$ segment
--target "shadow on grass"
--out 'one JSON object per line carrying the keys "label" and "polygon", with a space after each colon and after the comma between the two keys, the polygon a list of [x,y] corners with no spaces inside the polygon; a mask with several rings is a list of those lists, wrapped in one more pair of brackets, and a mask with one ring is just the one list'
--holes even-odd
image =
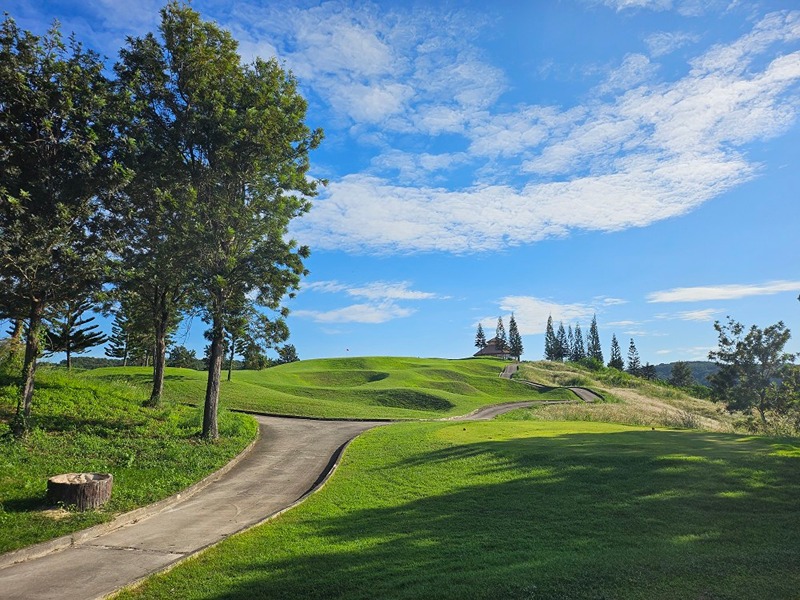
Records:
{"label": "shadow on grass", "polygon": [[[225,544],[205,558],[206,571],[192,573],[192,590],[204,589],[206,576],[222,588],[209,587],[204,597],[221,599],[270,598],[705,598],[796,598],[800,579],[800,459],[772,455],[769,442],[732,436],[682,432],[634,431],[608,434],[580,434],[463,444],[402,459],[374,470],[385,474],[387,488],[414,489],[413,499],[399,506],[391,491],[353,482],[350,500],[374,494],[368,508],[343,512],[335,490],[324,491],[332,517],[318,507]],[[394,474],[407,478],[402,484],[392,480]]]}

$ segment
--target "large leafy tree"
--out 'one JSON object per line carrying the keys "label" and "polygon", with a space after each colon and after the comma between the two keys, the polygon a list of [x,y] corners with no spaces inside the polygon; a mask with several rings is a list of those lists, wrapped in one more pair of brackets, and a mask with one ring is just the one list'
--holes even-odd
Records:
{"label": "large leafy tree", "polygon": [[97,346],[106,342],[108,338],[101,332],[97,331],[99,324],[89,324],[96,320],[94,316],[83,316],[93,308],[92,301],[79,299],[77,300],[68,300],[47,318],[48,324],[45,342],[46,351],[51,353],[62,352],[66,353],[66,364],[68,371],[72,366],[72,355],[82,353],[93,347]]}
{"label": "large leafy tree", "polygon": [[624,370],[624,362],[621,354],[621,350],[615,334],[613,334],[611,343],[610,352],[610,359],[608,365],[608,367],[617,369],[621,371]]}
{"label": "large leafy tree", "polygon": [[767,419],[767,412],[780,407],[786,401],[776,392],[782,379],[792,380],[791,368],[794,358],[793,354],[784,351],[791,334],[782,321],[762,329],[754,325],[748,330],[740,323],[729,317],[727,323],[715,322],[714,327],[718,334],[718,349],[709,353],[709,359],[715,361],[720,368],[718,372],[709,377],[713,397],[725,403],[729,411],[755,409],[764,423]]}
{"label": "large leafy tree", "polygon": [[509,343],[510,353],[518,362],[521,356],[524,351],[523,344],[514,315],[512,313],[509,323]]}
{"label": "large leafy tree", "polygon": [[587,340],[587,356],[591,359],[597,360],[601,365],[604,361],[597,323],[596,315],[594,315],[591,323]]}
{"label": "large leafy tree", "polygon": [[26,434],[32,405],[36,364],[43,336],[43,319],[47,308],[100,288],[112,248],[114,228],[109,226],[111,199],[128,177],[127,171],[111,159],[115,139],[113,94],[98,56],[84,49],[72,38],[65,44],[56,25],[42,38],[20,30],[8,16],[0,26],[0,305],[2,314],[27,321],[26,345],[19,402],[12,429],[17,436]]}
{"label": "large leafy tree", "polygon": [[[150,70],[153,81],[163,87],[169,112],[163,123],[169,130],[169,141],[180,149],[180,160],[168,163],[180,183],[181,210],[191,210],[190,224],[201,233],[195,237],[194,255],[185,258],[184,267],[192,273],[194,304],[200,308],[209,326],[209,372],[205,400],[203,437],[218,438],[217,417],[221,369],[229,319],[247,304],[257,304],[283,317],[282,298],[296,288],[305,272],[303,262],[309,251],[286,237],[289,221],[310,209],[309,198],[315,195],[317,182],[308,178],[309,152],[321,142],[322,131],[309,129],[305,123],[306,103],[297,90],[297,81],[274,60],[242,65],[233,37],[213,23],[202,21],[198,13],[185,5],[171,1],[161,12],[160,39],[153,35],[131,42],[132,51],[141,48],[140,73]],[[179,192],[170,188],[169,195],[173,197]]]}

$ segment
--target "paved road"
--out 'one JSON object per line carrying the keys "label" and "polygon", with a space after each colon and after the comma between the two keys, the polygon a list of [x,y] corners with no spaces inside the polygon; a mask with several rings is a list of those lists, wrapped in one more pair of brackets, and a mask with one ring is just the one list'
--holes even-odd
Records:
{"label": "paved road", "polygon": [[[0,569],[0,597],[4,600],[85,600],[104,597],[125,586],[136,582],[216,543],[236,532],[249,528],[292,506],[318,486],[329,473],[345,444],[360,433],[386,422],[327,421],[254,415],[260,425],[260,438],[247,456],[226,473],[197,493],[149,517],[59,551]],[[488,406],[457,420],[488,419],[507,411],[532,404],[528,402]]]}
{"label": "paved road", "polygon": [[[567,389],[573,393],[581,400],[588,403],[602,401],[603,397],[590,389],[581,387],[568,387],[550,386],[523,380],[516,380],[521,383],[544,390]],[[508,379],[512,379],[513,375],[519,370],[519,363],[515,363],[508,364],[501,373],[500,377]]]}

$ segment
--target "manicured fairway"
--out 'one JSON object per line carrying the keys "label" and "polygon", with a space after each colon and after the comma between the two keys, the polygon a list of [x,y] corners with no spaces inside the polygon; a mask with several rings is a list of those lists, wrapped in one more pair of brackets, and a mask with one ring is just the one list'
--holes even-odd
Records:
{"label": "manicured fairway", "polygon": [[247,599],[254,598],[601,598],[646,599],[797,598],[800,585],[800,445],[798,441],[683,431],[657,430],[588,422],[508,422],[395,424],[367,433],[351,445],[338,472],[323,490],[275,521],[226,542],[123,597]]}
{"label": "manicured fairway", "polygon": [[[234,371],[232,381],[222,381],[221,400],[224,407],[276,414],[337,418],[381,418],[404,419],[435,418],[465,414],[483,405],[514,401],[576,399],[566,389],[543,392],[519,382],[500,378],[499,374],[507,363],[494,359],[473,359],[457,360],[381,357],[301,360],[261,371]],[[180,402],[199,403],[203,397],[208,374],[187,369],[168,369],[165,383],[167,397]],[[143,368],[108,368],[91,371],[88,376],[109,379],[124,379],[145,386],[152,377],[152,370]]]}

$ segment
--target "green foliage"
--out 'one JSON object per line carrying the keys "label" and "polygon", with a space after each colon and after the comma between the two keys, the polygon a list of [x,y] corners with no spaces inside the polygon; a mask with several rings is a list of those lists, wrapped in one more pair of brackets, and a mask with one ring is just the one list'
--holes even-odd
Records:
{"label": "green foliage", "polygon": [[641,376],[642,367],[637,349],[636,348],[633,338],[631,338],[628,351],[627,372],[635,376]]}
{"label": "green foliage", "polygon": [[94,308],[89,300],[68,300],[60,306],[55,308],[47,318],[48,328],[46,335],[45,348],[48,353],[65,352],[66,356],[65,364],[69,370],[72,366],[72,355],[82,353],[93,347],[105,343],[107,339],[105,335],[95,329],[100,325],[96,324],[84,327],[96,319],[94,317],[82,318],[84,314]]}
{"label": "green foliage", "polygon": [[178,345],[173,347],[170,352],[166,362],[167,366],[171,367],[201,370],[205,368],[202,360],[197,358],[195,351],[186,348],[186,347]]}
{"label": "green foliage", "polygon": [[782,322],[761,329],[754,325],[746,332],[743,325],[728,317],[728,322],[724,324],[717,321],[714,325],[719,337],[719,349],[709,353],[709,359],[716,361],[721,369],[710,378],[713,397],[724,403],[730,411],[757,411],[762,421],[767,423],[767,412],[772,411],[782,414],[795,406],[800,398],[800,391],[795,384],[791,365],[795,356],[783,350],[790,337],[790,332]]}
{"label": "green foliage", "polygon": [[610,353],[610,359],[608,365],[608,367],[615,369],[619,371],[624,371],[624,364],[621,353],[620,347],[617,340],[615,335],[612,335],[612,339]]}
{"label": "green foliage", "polygon": [[579,324],[576,324],[574,332],[573,342],[570,354],[570,360],[577,362],[586,357],[586,353],[584,343],[582,332]]}
{"label": "green foliage", "polygon": [[[200,442],[197,437],[202,416],[200,409],[179,405],[168,405],[156,410],[142,408],[145,391],[128,384],[70,374],[66,370],[41,368],[38,378],[37,408],[31,433],[23,442],[7,436],[15,402],[16,388],[7,378],[0,381],[0,546],[2,552],[63,535],[111,519],[116,514],[148,504],[177,492],[224,465],[255,437],[257,426],[253,419],[243,415],[223,413],[221,424],[224,439],[213,444]],[[114,488],[111,501],[100,510],[83,513],[51,510],[45,503],[46,481],[49,476],[71,472],[111,472],[114,476]]]}
{"label": "green foliage", "polygon": [[547,324],[546,327],[545,340],[544,359],[550,361],[559,360],[558,355],[558,341],[555,334],[553,326],[552,316],[548,316]]}
{"label": "green foliage", "polygon": [[625,600],[671,600],[675,598],[793,598],[800,584],[796,499],[800,491],[800,447],[791,441],[693,432],[659,431],[599,423],[475,422],[451,424],[403,424],[380,428],[357,438],[348,448],[336,474],[321,491],[275,521],[235,537],[124,594],[121,598],[348,598],[451,598],[455,599],[610,598]]}
{"label": "green foliage", "polygon": [[509,324],[509,348],[511,356],[519,360],[524,351],[523,342],[514,316],[512,313]]}
{"label": "green foliage", "polygon": [[587,354],[588,358],[593,359],[602,364],[604,361],[596,318],[594,314],[590,327],[587,343]]}
{"label": "green foliage", "polygon": [[567,335],[562,323],[560,321],[556,336],[554,360],[562,361],[568,358],[570,349],[570,345],[568,341]]}
{"label": "green foliage", "polygon": [[487,342],[484,331],[481,324],[479,322],[477,329],[475,340],[475,347],[479,349],[479,350],[485,347]]}
{"label": "green foliage", "polygon": [[673,363],[669,380],[669,383],[677,387],[687,387],[692,385],[694,381],[691,371],[687,362],[683,361],[679,361],[674,363]]}
{"label": "green foliage", "polygon": [[497,349],[502,351],[508,347],[508,341],[505,328],[502,317],[498,317],[495,335],[496,345]]}

